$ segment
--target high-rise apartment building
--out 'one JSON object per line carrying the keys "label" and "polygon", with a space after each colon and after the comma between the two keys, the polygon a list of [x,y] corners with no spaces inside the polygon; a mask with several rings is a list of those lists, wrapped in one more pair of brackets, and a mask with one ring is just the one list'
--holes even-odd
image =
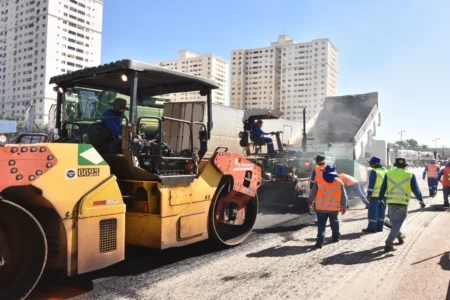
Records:
{"label": "high-rise apartment building", "polygon": [[[153,64],[173,70],[181,71],[185,73],[204,77],[214,79],[220,88],[212,90],[212,99],[213,103],[218,104],[225,105],[227,92],[228,92],[228,78],[229,74],[228,67],[228,62],[224,59],[213,54],[205,55],[200,55],[188,50],[180,50],[178,59],[167,61],[154,62]],[[180,93],[169,95],[163,95],[174,101],[190,101],[201,100],[203,99],[198,92],[191,92],[189,93]]]}
{"label": "high-rise apartment building", "polygon": [[19,120],[23,120],[26,105],[32,102],[35,106],[36,122],[42,123],[47,121],[47,116],[50,106],[56,102],[56,94],[48,83],[51,77],[57,75],[100,64],[102,27],[103,0],[0,0],[0,113],[4,113]]}
{"label": "high-rise apartment building", "polygon": [[303,108],[306,107],[307,120],[316,114],[322,108],[325,97],[337,95],[338,64],[338,50],[329,39],[319,39],[308,42],[296,43],[286,35],[280,35],[277,42],[272,43],[267,47],[252,49],[241,49],[232,51],[231,72],[230,107],[242,109],[275,109],[283,111],[286,119],[301,121]]}

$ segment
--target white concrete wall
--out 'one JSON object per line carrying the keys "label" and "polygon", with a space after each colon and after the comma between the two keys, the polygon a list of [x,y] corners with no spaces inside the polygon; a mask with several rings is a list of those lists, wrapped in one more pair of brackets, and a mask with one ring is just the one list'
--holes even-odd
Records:
{"label": "white concrete wall", "polygon": [[372,140],[370,145],[366,148],[366,158],[370,157],[375,156],[379,157],[382,161],[382,164],[386,164],[390,162],[387,161],[387,142],[383,140]]}
{"label": "white concrete wall", "polygon": [[[242,119],[244,114],[243,110],[231,108],[226,106],[218,105],[213,105],[213,125],[212,136],[208,146],[209,147],[208,151],[214,151],[214,149],[220,146],[227,146],[231,152],[242,153],[243,149],[239,144],[240,139],[238,135],[240,131],[243,131],[243,124]],[[291,145],[299,136],[301,140],[301,134],[303,126],[301,122],[297,122],[283,119],[277,120],[264,120],[263,131],[267,132],[278,131],[284,131],[284,135],[282,135],[282,140],[285,144],[289,141]],[[275,136],[271,136],[274,140],[275,148],[276,148]],[[307,124],[307,130],[308,126],[312,126],[311,124]]]}

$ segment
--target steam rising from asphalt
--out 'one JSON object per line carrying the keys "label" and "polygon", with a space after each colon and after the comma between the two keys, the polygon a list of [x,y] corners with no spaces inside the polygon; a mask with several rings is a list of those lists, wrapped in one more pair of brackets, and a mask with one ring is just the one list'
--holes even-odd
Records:
{"label": "steam rising from asphalt", "polygon": [[335,97],[327,97],[324,103],[324,106],[320,113],[314,126],[310,132],[309,137],[314,138],[314,144],[335,143],[348,143],[353,141],[353,139],[371,112],[374,106],[378,104],[378,93],[367,93],[369,94],[350,95]]}

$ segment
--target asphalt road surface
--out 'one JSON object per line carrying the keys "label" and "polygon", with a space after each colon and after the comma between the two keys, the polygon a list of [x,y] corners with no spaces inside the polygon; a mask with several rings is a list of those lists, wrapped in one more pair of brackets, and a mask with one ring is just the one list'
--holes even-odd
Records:
{"label": "asphalt road surface", "polygon": [[[367,213],[359,199],[351,198],[351,208],[341,219],[342,242],[335,244],[326,244],[323,249],[314,251],[312,247],[316,235],[315,216],[303,213],[291,207],[272,205],[261,205],[260,211],[254,231],[244,243],[236,247],[225,249],[218,248],[207,241],[181,248],[169,249],[163,251],[139,248],[128,248],[125,261],[105,269],[70,278],[53,274],[46,274],[29,299],[218,299],[227,299],[236,297],[243,299],[375,299],[379,297],[386,299],[402,298],[400,294],[392,298],[384,293],[390,289],[380,289],[380,282],[395,273],[407,255],[414,257],[411,252],[412,246],[422,235],[423,230],[442,212],[438,205],[430,206],[421,214],[416,201],[411,204],[406,230],[407,238],[406,243],[394,254],[383,254],[382,249],[387,233],[364,235],[360,231],[367,225]],[[413,169],[414,173],[421,179],[421,169]],[[359,283],[364,289],[347,288]],[[421,187],[425,195],[429,195],[422,180]],[[441,203],[441,192],[433,202]],[[377,270],[376,276],[367,270]],[[361,283],[370,282],[369,288]],[[425,299],[412,297],[404,299]],[[329,228],[326,236],[330,236]]]}

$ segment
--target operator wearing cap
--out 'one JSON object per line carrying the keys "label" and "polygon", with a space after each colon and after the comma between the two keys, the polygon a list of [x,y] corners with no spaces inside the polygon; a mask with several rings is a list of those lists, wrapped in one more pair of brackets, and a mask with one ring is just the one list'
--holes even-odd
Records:
{"label": "operator wearing cap", "polygon": [[405,236],[401,233],[400,229],[408,214],[408,207],[411,197],[412,192],[420,203],[420,205],[423,209],[425,206],[422,195],[415,176],[413,173],[405,169],[408,165],[404,158],[396,158],[394,165],[396,168],[387,172],[382,183],[379,194],[379,198],[385,207],[388,203],[388,216],[392,227],[389,235],[385,243],[386,244],[385,249],[386,252],[395,251],[394,244],[395,239],[398,239],[400,245],[404,243]]}
{"label": "operator wearing cap", "polygon": [[266,137],[263,135],[274,134],[272,133],[266,133],[261,129],[263,122],[262,120],[257,120],[257,122],[252,125],[251,130],[251,139],[255,141],[259,141],[263,142],[267,144],[268,152],[269,153],[275,153],[273,142],[272,138]]}
{"label": "operator wearing cap", "polygon": [[[103,113],[102,117],[108,117],[100,121],[108,128],[114,139],[122,139],[122,123],[124,115],[125,110],[128,110],[127,106],[127,101],[122,98],[117,98],[109,105],[112,105],[112,109],[108,109]],[[111,118],[116,117],[118,118]]]}

